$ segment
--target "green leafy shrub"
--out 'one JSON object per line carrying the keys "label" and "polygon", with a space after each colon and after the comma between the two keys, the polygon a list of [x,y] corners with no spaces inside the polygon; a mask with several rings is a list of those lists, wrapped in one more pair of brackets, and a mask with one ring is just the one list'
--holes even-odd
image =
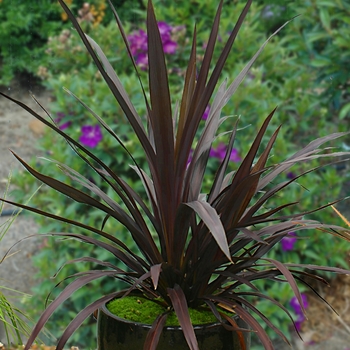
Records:
{"label": "green leafy shrub", "polygon": [[16,74],[25,72],[35,75],[39,66],[43,64],[45,48],[45,45],[49,37],[57,33],[62,29],[62,22],[60,16],[60,10],[58,4],[52,0],[28,1],[12,0],[14,1],[0,1],[0,28],[1,38],[0,55],[1,59],[0,72],[0,83],[7,86]]}
{"label": "green leafy shrub", "polygon": [[287,57],[294,57],[296,62],[306,68],[310,79],[309,84],[311,90],[317,97],[318,105],[312,104],[306,107],[306,116],[312,116],[314,108],[323,110],[322,116],[328,125],[336,124],[345,129],[350,117],[350,76],[348,65],[350,58],[350,44],[348,39],[350,30],[350,4],[347,0],[332,1],[328,0],[322,1],[307,0],[288,2],[282,6],[279,1],[271,1],[272,4],[268,5],[270,16],[265,16],[264,26],[272,26],[270,19],[282,10],[282,16],[275,16],[279,19],[278,26],[288,16],[301,15],[292,22],[289,29],[281,33],[282,40],[280,44],[285,48]]}
{"label": "green leafy shrub", "polygon": [[350,5],[348,1],[338,1],[335,3],[331,1],[322,1],[322,8],[315,2],[310,2],[305,13],[304,18],[305,23],[302,28],[296,23],[294,33],[299,33],[305,36],[307,45],[303,50],[298,50],[302,62],[308,62],[309,67],[318,75],[316,81],[321,91],[321,98],[329,108],[332,114],[338,115],[340,121],[342,119],[345,126],[350,119],[350,73],[348,68],[348,64],[350,59],[350,44],[348,39],[350,30]]}
{"label": "green leafy shrub", "polygon": [[[0,1],[0,31],[1,35],[0,58],[0,85],[9,85],[12,80],[16,75],[23,74],[29,74],[33,76],[43,76],[46,72],[41,69],[51,64],[45,52],[47,40],[56,35],[65,27],[69,28],[65,14],[55,0],[21,1],[23,0]],[[90,13],[94,16],[93,25],[98,25],[99,23],[108,24],[112,18],[111,14],[105,11],[107,5],[105,0],[92,0],[88,2],[81,0],[69,0],[76,14],[83,17],[86,12]],[[142,2],[134,2],[132,7],[124,0],[114,0],[114,4],[120,8],[122,14],[126,14],[130,21],[137,21],[139,17],[137,10],[143,8]],[[87,10],[83,6],[88,6]]]}

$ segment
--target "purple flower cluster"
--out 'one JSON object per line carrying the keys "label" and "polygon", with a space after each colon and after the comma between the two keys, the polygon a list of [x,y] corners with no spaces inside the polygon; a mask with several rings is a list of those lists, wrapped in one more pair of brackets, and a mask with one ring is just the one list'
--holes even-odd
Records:
{"label": "purple flower cluster", "polygon": [[[226,152],[226,148],[225,144],[221,143],[220,143],[217,148],[211,148],[209,154],[210,157],[219,158],[217,159],[223,160],[225,156]],[[238,150],[233,148],[231,152],[230,159],[230,161],[237,162],[241,161],[241,159],[238,154]],[[193,155],[193,150],[191,149],[189,157],[187,161],[187,166],[191,163]]]}
{"label": "purple flower cluster", "polygon": [[[297,316],[297,320],[295,321],[295,325],[298,331],[302,330],[301,329],[301,326],[305,319],[305,315],[303,314],[301,306],[299,302],[295,296],[290,300],[290,305],[293,309],[295,313]],[[308,307],[308,303],[306,294],[302,293],[301,292],[302,302],[305,309]]]}
{"label": "purple flower cluster", "polygon": [[[215,149],[213,146],[210,150],[209,156],[223,160],[225,156],[226,152],[226,145],[222,143],[220,143]],[[236,162],[240,162],[241,160],[240,155],[239,157],[238,150],[234,148],[233,148],[230,155],[230,161]]]}
{"label": "purple flower cluster", "polygon": [[[146,70],[148,66],[148,59],[147,50],[148,52],[147,36],[146,32],[141,29],[135,33],[128,36],[130,47],[131,52],[135,59],[136,63],[142,70]],[[172,33],[173,33],[181,29],[183,27],[173,27],[165,22],[158,22],[158,26],[163,46],[164,53],[169,54],[175,54],[178,44],[172,40]]]}
{"label": "purple flower cluster", "polygon": [[81,135],[79,139],[81,143],[85,146],[92,148],[96,147],[98,144],[102,139],[102,135],[101,130],[99,125],[83,125],[81,129]]}
{"label": "purple flower cluster", "polygon": [[[85,146],[87,146],[93,148],[97,146],[98,144],[102,139],[102,133],[99,125],[85,125],[81,127],[81,135],[79,139],[81,143]],[[61,131],[69,127],[72,123],[71,121],[64,121],[66,120],[66,116],[63,112],[59,112],[58,111],[57,116],[54,120],[55,123]]]}
{"label": "purple flower cluster", "polygon": [[290,251],[294,249],[294,246],[297,240],[296,233],[294,232],[289,232],[287,236],[283,237],[281,241],[282,249],[282,250],[286,252],[286,251]]}

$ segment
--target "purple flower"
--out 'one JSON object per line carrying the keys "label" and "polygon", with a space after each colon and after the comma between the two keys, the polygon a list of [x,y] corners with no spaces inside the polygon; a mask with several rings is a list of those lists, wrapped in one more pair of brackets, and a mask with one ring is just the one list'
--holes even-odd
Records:
{"label": "purple flower", "polygon": [[239,157],[238,150],[234,148],[233,148],[230,155],[230,161],[236,162],[240,162],[241,160],[240,155]]}
{"label": "purple flower", "polygon": [[165,22],[161,21],[159,21],[158,24],[158,26],[160,34],[162,41],[162,42],[168,40],[170,37],[172,30],[172,26],[171,26]]}
{"label": "purple flower", "polygon": [[[290,305],[293,309],[296,314],[299,315],[303,315],[302,309],[300,304],[297,298],[294,295],[290,301]],[[303,305],[305,309],[308,308],[308,304],[307,295],[303,293],[301,293],[301,297]]]}
{"label": "purple flower", "polygon": [[138,66],[143,70],[146,70],[148,66],[148,56],[146,51],[145,53],[141,53],[136,56],[135,61]]}
{"label": "purple flower", "polygon": [[294,323],[296,328],[300,333],[301,329],[301,326],[305,319],[305,317],[303,316],[298,316],[297,320]]}
{"label": "purple flower", "polygon": [[135,56],[139,53],[142,52],[147,51],[147,35],[145,31],[139,29],[138,33],[132,34],[128,36],[128,38],[130,45],[130,49],[133,56]]}
{"label": "purple flower", "polygon": [[286,175],[287,178],[292,180],[293,179],[297,176],[292,172],[288,172]]}
{"label": "purple flower", "polygon": [[209,115],[210,109],[210,105],[208,104],[202,116],[202,120],[207,120],[207,119]]}
{"label": "purple flower", "polygon": [[218,158],[220,159],[224,159],[226,152],[226,146],[222,143],[221,143],[216,147],[218,148],[213,148],[213,146],[210,150],[209,156],[212,157]]}
{"label": "purple flower", "polygon": [[86,125],[82,126],[81,131],[82,134],[79,139],[82,144],[89,147],[93,148],[97,146],[97,145],[102,139],[102,135],[101,130],[99,125],[94,125],[96,126],[90,125]]}
{"label": "purple flower", "polygon": [[[128,38],[130,45],[130,50],[135,59],[136,64],[143,70],[147,69],[148,65],[148,57],[147,53],[148,49],[147,35],[145,31],[139,29],[139,31],[128,36]],[[174,29],[177,29],[177,27],[173,27],[165,22],[158,22],[158,26],[163,46],[164,53],[169,54],[175,54],[177,47],[177,42],[173,41],[171,35]]]}
{"label": "purple flower", "polygon": [[[305,319],[305,317],[301,308],[301,306],[299,302],[295,296],[290,300],[290,305],[293,309],[295,313],[297,316],[297,318],[295,322],[295,325],[298,331],[302,330],[301,329],[301,326],[303,322]],[[305,309],[308,308],[308,303],[306,294],[302,293],[301,294],[302,302]]]}
{"label": "purple flower", "polygon": [[60,130],[63,130],[67,128],[71,125],[71,121],[66,121],[68,122],[63,123],[60,125],[61,120],[67,116],[62,112],[58,112],[57,114],[57,118],[54,119],[55,122],[58,126]]}
{"label": "purple flower", "polygon": [[168,54],[172,54],[176,53],[177,45],[177,43],[169,39],[170,40],[164,41],[162,41],[163,45],[163,47],[164,53]]}
{"label": "purple flower", "polygon": [[[213,146],[210,150],[209,156],[221,159],[222,160],[224,159],[226,152],[226,145],[222,143],[221,143],[216,147],[218,148],[213,148]],[[241,159],[239,156],[237,149],[233,148],[230,155],[230,161],[237,162],[241,161]]]}
{"label": "purple flower", "polygon": [[284,251],[290,251],[294,249],[294,245],[297,240],[295,232],[289,232],[287,236],[283,237],[281,241],[282,249]]}

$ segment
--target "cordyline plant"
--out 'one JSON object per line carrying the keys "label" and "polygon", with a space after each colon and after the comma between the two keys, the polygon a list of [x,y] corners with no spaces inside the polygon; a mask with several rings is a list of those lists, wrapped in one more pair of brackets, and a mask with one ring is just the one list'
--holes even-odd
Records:
{"label": "cordyline plant", "polygon": [[[118,130],[113,130],[81,100],[75,97],[98,121],[103,128],[128,152],[134,168],[142,180],[147,195],[145,199],[88,149],[72,138],[52,122],[52,118],[46,119],[19,101],[2,94],[22,107],[63,137],[76,154],[94,170],[122,201],[123,205],[115,201],[82,174],[61,163],[55,163],[72,181],[72,186],[38,172],[18,156],[14,155],[34,177],[75,201],[103,212],[106,220],[118,220],[128,229],[138,249],[138,254],[130,250],[115,233],[111,234],[99,228],[18,203],[8,202],[42,215],[88,230],[92,234],[52,233],[56,236],[73,238],[106,250],[126,266],[125,271],[109,263],[88,257],[82,257],[76,261],[94,262],[100,268],[74,275],[74,279],[45,310],[33,330],[25,349],[29,348],[54,311],[78,289],[94,280],[107,277],[124,281],[130,284],[130,288],[103,296],[83,309],[67,327],[57,344],[57,349],[61,349],[72,334],[92,312],[110,300],[139,290],[148,299],[160,298],[168,310],[174,310],[190,349],[199,349],[187,308],[207,307],[226,328],[237,331],[237,324],[221,310],[233,310],[258,336],[266,349],[273,349],[272,342],[256,318],[260,318],[279,335],[288,341],[279,329],[253,305],[252,299],[260,298],[268,300],[282,309],[291,317],[288,311],[282,304],[266,295],[254,285],[254,281],[265,280],[289,284],[305,313],[297,281],[307,278],[322,279],[304,270],[319,270],[346,273],[350,271],[337,268],[284,263],[265,257],[291,231],[315,229],[348,239],[347,233],[340,227],[324,224],[302,218],[320,208],[299,213],[298,203],[289,203],[269,209],[269,200],[291,185],[300,177],[315,169],[308,170],[286,181],[278,183],[277,177],[297,163],[309,161],[321,157],[343,156],[321,147],[324,143],[339,138],[343,133],[332,134],[315,140],[279,164],[266,165],[280,128],[276,130],[264,146],[262,141],[275,110],[270,113],[258,131],[247,154],[235,173],[226,173],[237,130],[237,122],[231,132],[225,157],[218,168],[208,194],[200,194],[212,143],[217,136],[218,127],[226,118],[221,116],[222,108],[232,96],[269,39],[262,46],[230,85],[225,81],[216,89],[220,74],[252,1],[247,2],[222,51],[210,74],[210,69],[218,31],[223,0],[219,5],[212,27],[205,54],[200,66],[196,65],[196,28],[194,33],[181,100],[173,110],[168,82],[167,69],[160,35],[152,3],[148,2],[147,19],[149,77],[149,99],[140,80],[147,112],[146,122],[139,116],[128,95],[98,44],[84,33],[64,1],[59,0],[116,100],[120,105],[139,140],[148,164],[149,169],[141,169],[118,135]],[[165,311],[154,322],[145,344],[145,349],[155,349],[169,311]],[[135,70],[139,74],[126,37],[117,13],[109,1]],[[209,101],[212,108],[198,139],[198,128]],[[295,206],[295,215],[281,215],[281,210]]]}

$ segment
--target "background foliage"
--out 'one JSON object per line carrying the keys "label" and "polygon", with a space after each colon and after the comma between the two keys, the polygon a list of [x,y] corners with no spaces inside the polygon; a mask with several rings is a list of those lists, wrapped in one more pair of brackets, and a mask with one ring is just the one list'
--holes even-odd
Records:
{"label": "background foliage", "polygon": [[61,30],[62,24],[60,20],[60,10],[58,4],[52,0],[45,0],[25,2],[19,0],[7,1],[0,1],[0,30],[1,36],[0,59],[0,84],[8,85],[15,74],[26,72],[27,73],[35,74],[39,66],[39,62],[45,61],[45,45],[49,36],[56,34]]}
{"label": "background foliage", "polygon": [[[350,114],[350,74],[348,69],[350,50],[349,36],[350,32],[350,4],[344,0],[306,0],[286,1],[283,6],[277,0],[255,2],[236,41],[236,50],[231,53],[225,69],[225,77],[234,77],[251,57],[265,38],[288,19],[300,13],[266,48],[246,80],[225,109],[226,115],[240,115],[243,129],[238,132],[237,155],[244,155],[252,141],[252,136],[269,111],[278,105],[278,117],[272,120],[271,131],[283,123],[282,134],[277,140],[274,154],[275,162],[293,153],[298,145],[305,145],[312,138],[348,129]],[[82,126],[91,126],[95,123],[79,104],[73,101],[61,87],[66,87],[88,104],[125,138],[136,159],[143,165],[134,135],[130,133],[122,113],[99,76],[75,33],[66,23],[64,16],[54,1],[41,1],[35,2],[19,2],[16,9],[7,1],[0,2],[0,26],[2,35],[1,56],[1,83],[7,84],[16,72],[26,71],[39,77],[55,99],[49,107],[54,119],[76,139],[82,137]],[[203,54],[209,27],[217,2],[155,0],[155,7],[158,18],[174,27],[184,26],[173,35],[178,45],[175,53],[167,56],[175,103],[183,80],[184,63],[188,57],[188,38],[193,30],[193,23],[197,22],[198,38],[198,60]],[[96,40],[110,59],[123,84],[135,103],[143,97],[139,94],[137,79],[130,68],[126,51],[104,0],[92,1],[83,13],[83,1],[68,1],[83,21],[87,33]],[[307,238],[299,233],[290,250],[282,246],[274,251],[275,256],[286,261],[332,265],[345,265],[346,244],[327,236],[308,234]],[[302,209],[319,206],[339,197],[346,175],[339,166],[318,171],[303,179],[284,195],[290,200],[300,201]],[[80,255],[75,252],[79,249],[90,250],[90,246],[71,240],[60,242],[47,238],[34,260],[40,271],[41,284],[34,289],[36,304],[30,308],[40,313],[47,295],[55,284],[50,278],[63,262]],[[103,218],[52,191],[42,188],[30,203],[40,207],[46,207],[56,214],[63,210],[68,218],[79,216],[90,224],[101,225]],[[104,134],[95,149],[104,162],[130,180],[136,189],[141,185],[129,166],[124,152]],[[65,143],[52,133],[46,133],[37,144],[48,156],[75,168],[84,166]],[[144,1],[139,1],[113,1],[129,35],[145,28]],[[72,315],[91,300],[87,290],[81,290],[52,321],[52,332],[59,334]],[[220,37],[226,37],[240,9],[232,11],[234,7],[243,8],[243,0],[224,5]],[[18,187],[17,200],[24,201],[23,193],[32,193],[38,185],[30,175],[23,173],[15,177]],[[275,311],[269,304],[259,303],[262,311],[270,310],[277,326],[284,332],[291,325],[282,312]],[[42,233],[76,229],[39,217]],[[75,345],[87,338],[90,347],[95,336],[90,325],[84,325],[72,341]],[[272,296],[280,295],[283,303],[290,308],[291,291],[287,290],[275,290],[266,284],[266,292]],[[327,222],[338,222],[331,210],[327,209],[314,218]],[[73,273],[76,267],[67,266],[59,273],[59,280]],[[121,288],[116,284],[107,284],[90,288],[104,288],[106,292]],[[53,166],[40,159],[32,159],[39,165],[48,169]],[[107,229],[122,235],[127,235],[122,226]],[[94,251],[87,254],[103,259],[100,252]],[[16,20],[15,13],[23,15],[23,21]],[[140,70],[141,78],[146,78],[147,71]],[[212,170],[217,164],[217,159],[212,157]],[[348,138],[342,147],[347,148],[350,144]],[[227,141],[224,135],[217,144]],[[86,166],[79,171],[91,172]],[[99,182],[92,172],[89,176]],[[238,166],[232,161],[232,170]],[[87,268],[82,263],[81,272]],[[146,111],[138,110],[140,115]]]}

